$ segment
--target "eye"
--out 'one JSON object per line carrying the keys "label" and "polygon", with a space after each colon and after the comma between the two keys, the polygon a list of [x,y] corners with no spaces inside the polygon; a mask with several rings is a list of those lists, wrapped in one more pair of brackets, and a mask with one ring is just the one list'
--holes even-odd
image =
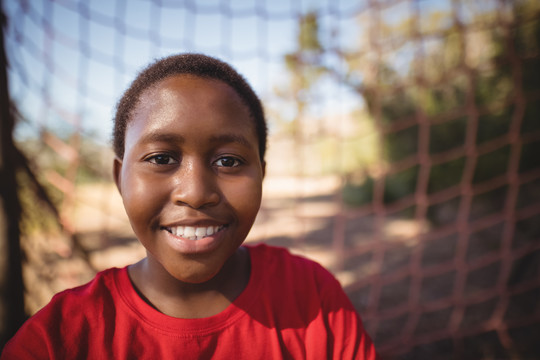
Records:
{"label": "eye", "polygon": [[218,159],[215,163],[218,167],[236,167],[242,164],[242,162],[238,159],[234,157],[230,156],[226,156]]}
{"label": "eye", "polygon": [[174,164],[177,162],[172,156],[165,154],[158,154],[150,157],[145,160],[149,162],[158,165],[169,165]]}

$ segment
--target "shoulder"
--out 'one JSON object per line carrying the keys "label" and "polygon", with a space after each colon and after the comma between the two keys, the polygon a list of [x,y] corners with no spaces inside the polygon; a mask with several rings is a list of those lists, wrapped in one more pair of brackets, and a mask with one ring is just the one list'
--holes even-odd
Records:
{"label": "shoulder", "polygon": [[300,254],[293,253],[288,249],[283,247],[273,246],[265,244],[258,244],[256,245],[249,245],[247,246],[251,253],[252,261],[260,261],[266,266],[276,266],[280,268],[294,267],[296,269],[302,269],[309,272],[315,272],[319,275],[328,275],[333,276],[324,267],[314,260]]}
{"label": "shoulder", "polygon": [[42,316],[50,312],[59,312],[63,313],[74,310],[80,315],[86,311],[81,312],[81,305],[89,306],[93,308],[101,306],[104,303],[112,299],[114,292],[115,283],[116,279],[124,269],[111,268],[98,273],[91,281],[86,284],[73,288],[65,290],[57,294],[51,299],[50,303],[37,313],[35,317]]}
{"label": "shoulder", "polygon": [[287,248],[269,245],[262,243],[263,244],[247,245],[253,261],[261,261],[266,265],[270,265],[272,266],[277,264],[281,265],[285,264],[299,267],[312,268],[323,268],[317,262],[299,254],[294,254]]}
{"label": "shoulder", "polygon": [[278,282],[283,286],[288,284],[296,288],[300,288],[313,287],[315,291],[322,293],[329,291],[341,290],[341,286],[334,276],[325,268],[317,262],[302,255],[291,253],[288,249],[264,244],[248,246],[251,254],[252,267],[261,268],[270,282],[274,281]]}
{"label": "shoulder", "polygon": [[104,308],[114,301],[114,287],[115,279],[124,269],[112,268],[99,273],[87,284],[60,292],[53,297],[49,303],[26,321],[11,340],[7,343],[2,356],[16,355],[20,358],[31,357],[40,357],[37,355],[48,355],[47,351],[62,345],[60,339],[79,336],[85,327],[91,326],[95,319],[103,317]]}
{"label": "shoulder", "polygon": [[267,319],[261,321],[283,329],[295,328],[298,332],[303,334],[304,348],[315,357],[324,354],[333,359],[346,359],[359,358],[374,359],[376,355],[371,340],[365,331],[360,317],[337,279],[327,270],[316,262],[300,255],[291,254],[287,249],[265,245],[248,246],[252,257],[252,274],[257,274],[256,279],[263,289],[257,303],[263,309],[270,309],[270,314],[261,314],[254,311],[258,319]]}

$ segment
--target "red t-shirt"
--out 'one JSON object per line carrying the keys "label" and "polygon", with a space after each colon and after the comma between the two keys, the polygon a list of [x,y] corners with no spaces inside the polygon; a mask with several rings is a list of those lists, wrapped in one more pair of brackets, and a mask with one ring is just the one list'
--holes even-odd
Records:
{"label": "red t-shirt", "polygon": [[1,359],[80,359],[272,359],[376,359],[375,349],[352,305],[337,281],[329,272],[313,261],[290,254],[287,250],[263,245],[248,247],[251,260],[251,275],[247,287],[229,307],[215,316],[197,319],[182,319],[170,317],[156,310],[139,297],[129,279],[127,269],[109,269],[100,273],[88,284],[57,294],[51,302],[26,322],[4,349]]}

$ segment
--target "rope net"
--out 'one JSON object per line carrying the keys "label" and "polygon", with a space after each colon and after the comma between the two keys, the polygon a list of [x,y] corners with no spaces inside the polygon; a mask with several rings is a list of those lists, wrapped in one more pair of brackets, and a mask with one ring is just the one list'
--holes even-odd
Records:
{"label": "rope net", "polygon": [[156,58],[179,52],[201,52],[224,59],[245,75],[265,103],[270,131],[267,174],[262,210],[247,241],[281,245],[319,261],[338,277],[361,315],[382,356],[394,358],[521,358],[540,356],[536,341],[540,332],[540,72],[540,6],[534,1],[483,0],[247,1],[218,0],[196,1],[134,1],[94,2],[57,0],[17,1],[3,1],[10,96],[18,115],[17,139],[60,210],[59,228],[26,188],[27,180],[21,176],[21,191],[25,212],[23,248],[25,255],[26,308],[32,314],[57,291],[83,283],[105,267],[126,265],[144,256],[144,251],[134,238],[109,173],[112,156],[108,143],[115,103],[139,69]]}

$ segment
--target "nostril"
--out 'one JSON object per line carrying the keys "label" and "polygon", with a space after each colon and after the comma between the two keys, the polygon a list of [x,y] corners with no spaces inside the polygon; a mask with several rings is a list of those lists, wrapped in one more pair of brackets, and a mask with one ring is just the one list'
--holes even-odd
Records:
{"label": "nostril", "polygon": [[186,180],[179,182],[175,187],[171,195],[172,202],[178,205],[188,206],[195,209],[211,206],[218,204],[221,198],[219,188],[213,180],[208,178],[192,177]]}

